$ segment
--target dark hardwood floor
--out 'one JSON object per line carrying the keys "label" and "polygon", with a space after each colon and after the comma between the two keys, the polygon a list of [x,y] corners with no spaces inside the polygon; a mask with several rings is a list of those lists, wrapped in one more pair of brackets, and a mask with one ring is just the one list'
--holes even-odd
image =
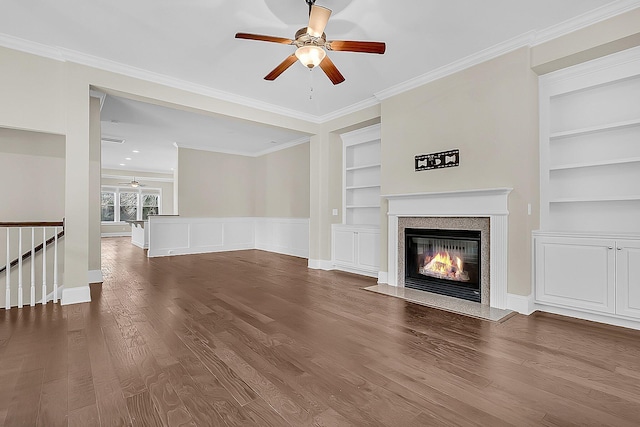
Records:
{"label": "dark hardwood floor", "polygon": [[0,311],[0,426],[308,426],[548,425],[553,426],[584,425],[635,426],[640,425],[640,332],[569,319],[547,314],[517,315],[500,324],[440,311],[362,290],[376,281],[347,273],[307,270],[306,260],[259,251],[246,251],[149,259],[126,238],[103,239],[104,285],[92,285],[92,303],[62,307],[54,304]]}

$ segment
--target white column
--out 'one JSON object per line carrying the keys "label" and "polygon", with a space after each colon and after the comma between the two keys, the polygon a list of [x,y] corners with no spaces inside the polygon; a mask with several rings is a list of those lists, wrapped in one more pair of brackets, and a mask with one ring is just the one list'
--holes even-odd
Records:
{"label": "white column", "polygon": [[46,227],[43,227],[43,244],[42,267],[42,305],[47,303],[46,297],[47,293],[46,278],[47,280],[47,264],[46,266],[47,259],[46,254],[47,250],[47,246],[46,244],[47,240],[46,235]]}
{"label": "white column", "polygon": [[31,268],[30,287],[30,306],[35,306],[35,227],[31,227],[31,260],[30,264]]}
{"label": "white column", "polygon": [[11,263],[10,250],[10,228],[6,228],[6,263],[5,278],[6,282],[5,303],[5,309],[10,309],[10,287],[11,281],[10,276],[11,270],[10,261]]}

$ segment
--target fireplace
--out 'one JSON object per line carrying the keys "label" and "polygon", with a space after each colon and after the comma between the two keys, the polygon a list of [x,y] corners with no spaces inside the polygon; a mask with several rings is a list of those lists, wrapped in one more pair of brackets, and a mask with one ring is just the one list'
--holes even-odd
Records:
{"label": "fireplace", "polygon": [[462,230],[415,228],[404,228],[405,244],[405,287],[431,292],[481,303],[481,232],[477,230]]}
{"label": "fireplace", "polygon": [[388,200],[388,273],[380,272],[380,282],[399,287],[405,287],[405,247],[404,230],[408,228],[472,230],[481,230],[480,251],[481,305],[503,309],[507,307],[508,200],[508,196],[512,189],[508,188],[469,190],[442,192],[387,195],[383,196]]}

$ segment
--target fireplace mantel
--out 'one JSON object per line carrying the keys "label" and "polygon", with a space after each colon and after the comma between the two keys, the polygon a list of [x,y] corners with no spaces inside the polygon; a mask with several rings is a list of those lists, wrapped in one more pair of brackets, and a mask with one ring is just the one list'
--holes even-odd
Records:
{"label": "fireplace mantel", "polygon": [[490,306],[502,309],[506,308],[507,302],[507,255],[508,233],[508,196],[512,188],[494,188],[486,189],[389,195],[381,196],[388,200],[388,285],[399,286],[397,277],[398,271],[398,217],[488,217],[490,221]]}

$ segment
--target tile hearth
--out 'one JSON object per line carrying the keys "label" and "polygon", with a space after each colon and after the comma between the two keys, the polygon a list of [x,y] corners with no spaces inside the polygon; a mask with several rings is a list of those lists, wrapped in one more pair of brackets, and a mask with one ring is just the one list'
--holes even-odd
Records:
{"label": "tile hearth", "polygon": [[422,305],[455,313],[497,322],[504,321],[514,313],[513,311],[494,308],[478,303],[422,291],[413,289],[382,284],[376,285],[364,288],[365,290],[399,298]]}

